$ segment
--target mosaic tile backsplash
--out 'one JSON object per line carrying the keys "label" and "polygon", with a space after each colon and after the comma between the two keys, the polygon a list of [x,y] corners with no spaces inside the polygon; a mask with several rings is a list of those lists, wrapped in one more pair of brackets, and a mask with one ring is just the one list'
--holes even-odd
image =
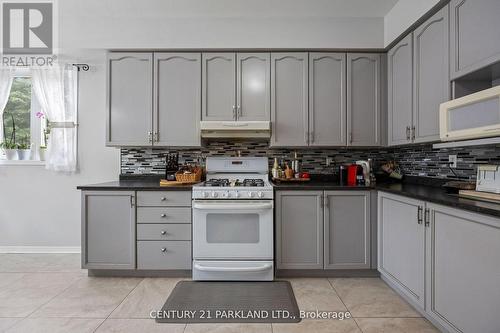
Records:
{"label": "mosaic tile backsplash", "polygon": [[[280,158],[291,159],[296,150],[302,163],[302,170],[318,174],[337,174],[338,165],[371,158],[376,168],[382,163],[388,160],[395,160],[399,163],[404,175],[471,180],[475,179],[477,164],[500,164],[500,146],[468,147],[441,149],[432,149],[432,145],[420,145],[408,147],[361,149],[273,149],[269,148],[268,142],[256,141],[209,141],[203,148],[171,150],[160,148],[127,148],[121,149],[121,174],[165,174],[165,154],[171,152],[179,152],[179,163],[201,161],[208,156],[235,156],[239,153],[243,156],[268,156],[270,165],[275,157]],[[455,174],[447,167],[448,155],[455,155],[459,158]],[[328,156],[332,161],[328,166],[326,162]]]}

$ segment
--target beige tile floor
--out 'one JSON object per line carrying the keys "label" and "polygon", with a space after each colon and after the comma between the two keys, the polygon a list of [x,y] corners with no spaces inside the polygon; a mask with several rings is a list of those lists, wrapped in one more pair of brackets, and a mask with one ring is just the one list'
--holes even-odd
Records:
{"label": "beige tile floor", "polygon": [[355,333],[425,333],[438,332],[427,320],[423,318],[381,280],[377,278],[304,278],[290,279],[300,310],[349,311],[355,318],[340,320],[304,320],[296,324],[156,324],[149,316],[149,312],[160,308],[179,279],[169,278],[104,278],[88,277],[85,270],[81,270],[79,254],[0,254],[0,332],[116,332],[219,333],[246,332],[251,333],[337,333]]}

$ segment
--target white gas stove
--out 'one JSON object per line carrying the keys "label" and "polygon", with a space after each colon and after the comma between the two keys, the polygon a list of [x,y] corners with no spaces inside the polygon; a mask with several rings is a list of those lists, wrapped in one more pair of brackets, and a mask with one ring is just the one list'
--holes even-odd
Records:
{"label": "white gas stove", "polygon": [[272,280],[274,276],[273,253],[273,189],[268,179],[268,162],[266,157],[237,157],[233,158],[223,157],[209,157],[206,162],[207,174],[207,181],[193,188],[193,280]]}

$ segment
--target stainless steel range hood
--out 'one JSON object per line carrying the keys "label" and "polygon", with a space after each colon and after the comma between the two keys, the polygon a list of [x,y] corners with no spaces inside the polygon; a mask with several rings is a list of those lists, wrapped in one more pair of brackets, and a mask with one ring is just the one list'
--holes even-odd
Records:
{"label": "stainless steel range hood", "polygon": [[271,123],[268,121],[201,121],[201,136],[205,138],[269,138],[271,135]]}

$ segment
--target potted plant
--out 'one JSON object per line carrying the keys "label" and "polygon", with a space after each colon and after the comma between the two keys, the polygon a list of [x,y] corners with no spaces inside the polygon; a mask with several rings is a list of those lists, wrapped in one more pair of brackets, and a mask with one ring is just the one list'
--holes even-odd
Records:
{"label": "potted plant", "polygon": [[9,140],[7,140],[6,135],[4,117],[2,124],[4,137],[2,143],[0,143],[0,147],[3,150],[7,160],[18,160],[19,158],[17,149],[16,138],[16,129],[15,122],[14,118],[12,114],[10,114],[12,123],[12,129],[11,136]]}
{"label": "potted plant", "polygon": [[26,138],[24,138],[22,142],[22,143],[17,145],[17,149],[19,160],[30,160],[31,158],[31,149],[30,145],[26,143]]}
{"label": "potted plant", "polygon": [[39,160],[41,161],[45,161],[45,156],[47,147],[45,146],[40,146],[39,149]]}
{"label": "potted plant", "polygon": [[7,160],[18,160],[17,144],[5,141],[1,143],[0,144],[0,148],[3,150]]}

